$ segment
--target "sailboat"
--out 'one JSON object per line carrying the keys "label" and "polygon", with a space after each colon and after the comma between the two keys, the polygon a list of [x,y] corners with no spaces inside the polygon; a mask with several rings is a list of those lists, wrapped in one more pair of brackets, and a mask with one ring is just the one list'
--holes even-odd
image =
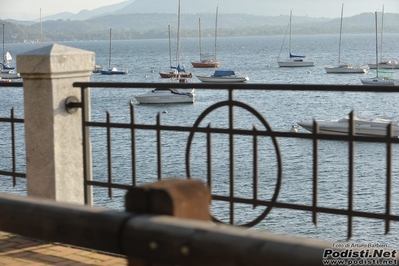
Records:
{"label": "sailboat", "polygon": [[16,68],[12,67],[10,62],[12,59],[11,55],[9,52],[5,53],[5,24],[3,24],[3,32],[2,30],[3,36],[2,40],[3,46],[2,52],[3,56],[3,60],[1,64],[0,62],[0,72],[6,73],[10,72],[10,71],[15,69]]}
{"label": "sailboat", "polygon": [[367,68],[356,66],[352,64],[342,63],[341,60],[341,48],[342,30],[343,14],[344,4],[342,4],[341,11],[340,31],[339,40],[339,45],[338,62],[337,66],[326,66],[324,67],[326,72],[329,73],[334,73],[339,74],[346,73],[350,74],[357,73],[362,73],[362,74],[367,72]]}
{"label": "sailboat", "polygon": [[[178,9],[178,23],[177,36],[176,63],[176,67],[170,66],[170,71],[166,72],[159,72],[161,78],[178,78],[176,79],[185,78],[191,78],[193,73],[189,73],[185,71],[184,67],[180,65],[180,25],[181,15],[180,0],[179,0]],[[171,51],[170,40],[170,27],[169,30],[169,53]]]}
{"label": "sailboat", "polygon": [[[280,60],[279,58],[277,62],[280,68],[281,67],[308,67],[315,66],[315,62],[312,60],[304,60],[305,56],[292,54],[291,50],[292,42],[291,34],[292,24],[292,10],[290,11],[289,30],[289,58],[285,60]],[[283,44],[284,46],[284,42],[283,40]],[[281,55],[281,51],[280,49],[280,53]]]}
{"label": "sailboat", "polygon": [[[377,67],[376,72],[376,77],[368,78],[360,78],[363,85],[385,86],[395,86],[395,82],[399,82],[398,81],[387,75],[383,75],[387,73],[381,72]],[[377,66],[379,61],[378,58],[378,30],[377,23],[378,25],[377,18],[377,12],[375,12],[375,24],[376,34],[375,32],[376,39],[375,43],[376,49],[376,64]]]}
{"label": "sailboat", "polygon": [[[135,96],[137,101],[142,104],[149,104],[184,103],[195,103],[195,89],[186,89],[156,88],[144,94]],[[177,81],[180,83],[187,83],[187,78],[181,74],[189,74],[179,71],[180,67],[180,12],[181,1],[179,0],[178,5],[178,27],[177,57],[177,64],[176,71],[171,77],[175,77],[178,79],[172,79],[173,81]],[[176,74],[176,76],[173,75]]]}
{"label": "sailboat", "polygon": [[399,62],[395,60],[382,60],[382,58],[383,52],[382,54],[383,48],[382,50],[383,44],[383,33],[384,11],[384,7],[383,5],[382,12],[381,34],[380,51],[380,55],[381,61],[377,63],[373,63],[369,64],[368,65],[370,69],[377,69],[377,67],[378,65],[378,68],[389,69],[399,69]]}
{"label": "sailboat", "polygon": [[202,41],[201,24],[201,20],[199,17],[199,40],[200,56],[200,60],[198,61],[192,61],[191,63],[193,67],[200,68],[216,68],[220,66],[220,62],[216,60],[216,50],[217,30],[217,26],[218,10],[218,6],[216,10],[215,30],[215,43],[213,59],[206,58],[202,53]]}
{"label": "sailboat", "polygon": [[101,74],[108,75],[115,75],[122,74],[126,74],[129,72],[126,70],[118,70],[117,68],[113,67],[111,69],[111,48],[112,32],[112,28],[110,28],[109,45],[109,66],[107,70],[101,70]]}

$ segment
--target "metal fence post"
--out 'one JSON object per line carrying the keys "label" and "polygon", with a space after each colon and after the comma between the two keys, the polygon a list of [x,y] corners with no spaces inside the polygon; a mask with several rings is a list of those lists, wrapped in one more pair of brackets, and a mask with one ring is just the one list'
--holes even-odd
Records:
{"label": "metal fence post", "polygon": [[22,54],[17,55],[17,69],[23,79],[26,147],[26,162],[27,192],[28,196],[34,196],[52,199],[59,201],[84,204],[82,131],[82,117],[80,108],[76,113],[68,113],[64,104],[68,97],[73,96],[80,100],[80,88],[73,88],[73,82],[88,82],[94,68],[94,52],[86,51],[57,44],[54,44]]}

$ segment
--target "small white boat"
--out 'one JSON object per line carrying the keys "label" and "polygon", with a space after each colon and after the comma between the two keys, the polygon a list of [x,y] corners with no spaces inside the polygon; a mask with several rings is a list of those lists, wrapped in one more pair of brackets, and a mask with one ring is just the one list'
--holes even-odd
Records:
{"label": "small white boat", "polygon": [[[195,103],[195,89],[186,89],[164,88],[156,88],[144,94],[139,95],[135,96],[137,101],[142,104],[160,104],[181,103]],[[184,79],[180,79],[179,82],[188,82]]]}
{"label": "small white boat", "polygon": [[361,74],[368,73],[367,68],[358,66],[355,66],[351,64],[342,64],[338,66],[324,66],[326,73],[334,73],[341,74],[345,73],[349,74],[353,74],[357,73]]}
{"label": "small white boat", "polygon": [[11,70],[7,72],[0,72],[0,78],[5,79],[18,79],[20,78],[20,74],[14,71],[15,70]]}
{"label": "small white boat", "polygon": [[246,75],[240,76],[242,75],[236,75],[234,71],[232,70],[215,70],[214,74],[210,76],[196,76],[200,81],[205,82],[220,82],[224,83],[237,82],[245,82],[249,80],[249,77]]}
{"label": "small white boat", "polygon": [[[360,118],[355,116],[354,119],[354,134],[362,136],[387,136],[387,132],[388,126],[391,122],[393,125],[393,136],[398,138],[399,134],[399,123],[395,121],[384,119],[377,118],[375,119]],[[338,120],[316,120],[319,130],[319,134],[325,134],[344,135],[349,134],[350,120],[348,116]],[[298,125],[302,127],[311,132],[313,132],[313,120],[311,121],[305,121],[297,122]]]}
{"label": "small white boat", "polygon": [[[398,62],[395,60],[387,60],[385,61],[380,61],[378,64],[378,68],[383,69],[399,69],[399,62]],[[368,68],[373,69],[377,69],[377,64],[373,63],[367,65],[370,67]]]}

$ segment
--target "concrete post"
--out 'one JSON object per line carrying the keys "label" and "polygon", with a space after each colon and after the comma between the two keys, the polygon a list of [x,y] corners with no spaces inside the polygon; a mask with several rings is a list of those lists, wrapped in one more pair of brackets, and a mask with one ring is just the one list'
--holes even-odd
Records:
{"label": "concrete post", "polygon": [[26,160],[27,194],[31,196],[53,199],[57,201],[84,204],[82,129],[82,114],[80,109],[72,114],[66,112],[65,101],[69,96],[74,96],[81,100],[80,88],[75,88],[71,85],[77,81],[88,82],[94,68],[94,52],[73,48],[57,44],[49,46],[17,55],[17,68],[23,81],[24,95],[24,111],[26,143]]}

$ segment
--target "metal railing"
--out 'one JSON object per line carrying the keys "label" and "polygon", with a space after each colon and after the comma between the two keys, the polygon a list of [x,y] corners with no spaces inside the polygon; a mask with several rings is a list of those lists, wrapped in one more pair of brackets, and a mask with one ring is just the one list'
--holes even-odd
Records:
{"label": "metal railing", "polygon": [[[271,91],[356,92],[397,93],[397,88],[389,87],[321,85],[239,84],[181,83],[108,83],[78,82],[73,85],[81,88],[81,102],[72,101],[67,104],[68,109],[82,108],[85,176],[84,184],[87,192],[85,196],[86,203],[90,202],[90,192],[92,187],[99,187],[108,189],[108,196],[112,198],[114,189],[126,190],[137,185],[136,154],[136,133],[140,130],[148,130],[156,133],[157,180],[162,180],[162,142],[161,133],[166,132],[184,132],[188,134],[185,158],[186,178],[192,178],[192,168],[190,163],[194,134],[206,134],[206,157],[208,162],[212,161],[212,136],[216,134],[228,135],[230,160],[228,177],[229,185],[229,194],[221,195],[212,190],[212,200],[227,203],[229,207],[228,224],[235,224],[235,217],[234,208],[236,204],[245,204],[255,207],[260,206],[266,209],[251,221],[240,225],[247,227],[254,226],[264,219],[273,208],[304,211],[311,214],[313,223],[317,225],[317,214],[332,214],[347,217],[347,238],[353,237],[353,218],[357,217],[381,220],[385,222],[385,233],[389,233],[391,221],[399,221],[399,216],[392,214],[392,145],[399,143],[399,139],[388,136],[376,137],[359,136],[351,134],[343,135],[297,133],[273,131],[267,122],[258,111],[245,103],[234,100],[234,91],[248,90],[253,91]],[[89,107],[88,88],[105,88],[109,89],[118,88],[186,88],[224,90],[228,92],[227,100],[218,102],[207,108],[197,119],[193,126],[174,126],[162,125],[158,114],[156,125],[149,125],[135,122],[135,105],[130,101],[130,123],[112,122],[108,113],[105,122],[91,121],[88,113]],[[382,143],[386,145],[386,189],[382,199],[385,203],[384,212],[376,212],[355,210],[353,201],[354,189],[354,142],[365,142]],[[277,138],[291,138],[312,140],[313,145],[312,180],[312,204],[297,204],[278,201],[282,178],[282,164],[281,153]],[[318,175],[319,140],[343,141],[348,143],[348,155],[349,169],[347,182],[348,186],[348,202],[346,208],[333,208],[319,206],[318,201],[319,192]],[[239,197],[235,195],[234,150],[234,136],[249,136],[252,140],[253,153],[252,198]],[[270,200],[260,199],[258,193],[258,137],[270,137],[275,150],[277,174],[274,193]],[[131,135],[131,140],[129,144],[131,151],[131,184],[122,184],[114,181],[112,170],[112,142],[111,129],[120,129],[127,130]],[[107,142],[107,182],[100,181],[90,178],[91,168],[90,129],[101,128],[106,130]],[[26,178],[25,173],[16,172],[15,143],[15,123],[23,123],[23,119],[15,118],[12,109],[10,117],[0,119],[0,124],[7,123],[11,124],[12,160],[12,171],[0,170],[0,175],[12,177],[14,186],[17,177]],[[234,108],[245,109],[258,119],[266,130],[254,129],[238,129],[234,127]],[[214,128],[210,125],[206,126],[200,126],[202,119],[215,109],[228,107],[228,128]],[[212,173],[212,163],[207,163],[206,183],[211,189],[213,180]],[[23,83],[14,83],[0,84],[3,87],[21,87]],[[213,217],[214,222],[222,222],[219,218]],[[351,116],[353,128],[353,112]]]}

